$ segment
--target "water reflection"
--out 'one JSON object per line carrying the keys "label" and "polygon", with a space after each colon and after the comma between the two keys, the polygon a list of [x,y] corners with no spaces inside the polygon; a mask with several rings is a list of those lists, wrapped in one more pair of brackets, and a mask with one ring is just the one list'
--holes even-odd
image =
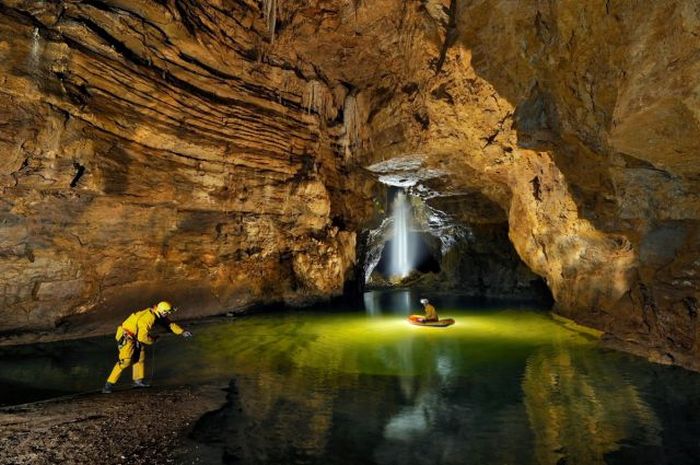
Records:
{"label": "water reflection", "polygon": [[[283,378],[265,384],[249,374],[235,379],[228,405],[213,416],[229,412],[224,430],[236,433],[219,433],[221,423],[214,425],[205,418],[196,426],[198,440],[222,448],[222,463],[392,464],[441,463],[563,464],[694,463],[686,460],[668,462],[662,435],[663,425],[639,387],[639,378],[652,373],[663,378],[666,369],[618,353],[602,353],[592,341],[555,325],[540,315],[519,316],[501,311],[484,319],[456,313],[463,326],[456,333],[388,330],[397,320],[389,318],[407,293],[377,304],[372,313],[374,323],[355,326],[353,322],[333,334],[329,326],[315,331],[302,347],[289,350],[289,364],[295,367]],[[693,374],[689,390],[700,393],[698,376]],[[256,431],[254,437],[243,435],[247,431]],[[264,398],[266,407],[256,405]]]}
{"label": "water reflection", "polygon": [[423,313],[419,301],[420,297],[412,290],[405,289],[391,292],[380,292],[378,291],[368,292],[363,295],[363,300],[366,312],[369,316],[394,315],[398,315],[406,317],[413,313]]}
{"label": "water reflection", "polygon": [[[545,464],[668,463],[654,459],[663,458],[660,421],[628,376],[602,354],[563,345],[536,350],[521,360],[524,371],[481,367],[469,373],[454,373],[458,351],[445,350],[437,344],[430,353],[430,345],[422,348],[428,350],[433,369],[416,376],[382,376],[348,372],[331,376],[326,372],[294,370],[281,377],[265,373],[255,376],[246,375],[233,381],[228,405],[198,422],[195,435],[199,441],[222,448],[222,463],[296,463],[341,464],[486,463]],[[406,344],[402,342],[395,352],[411,354],[404,351]]]}
{"label": "water reflection", "polygon": [[640,395],[636,387],[597,352],[588,351],[583,352],[560,346],[552,346],[540,350],[528,358],[523,384],[524,401],[535,437],[537,459],[540,464],[580,464],[593,465],[606,463],[606,457],[629,442],[641,446],[641,454],[645,455],[647,446],[659,446],[659,422],[653,411]]}

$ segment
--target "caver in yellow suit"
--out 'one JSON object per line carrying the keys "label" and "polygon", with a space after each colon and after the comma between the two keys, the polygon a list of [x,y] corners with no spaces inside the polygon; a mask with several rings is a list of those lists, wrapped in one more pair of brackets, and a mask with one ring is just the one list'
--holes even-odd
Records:
{"label": "caver in yellow suit", "polygon": [[176,334],[189,338],[193,335],[168,319],[168,315],[174,310],[170,302],[161,302],[154,306],[131,314],[117,329],[115,337],[118,343],[118,359],[103,389],[103,393],[111,393],[113,385],[117,382],[123,370],[127,368],[133,364],[133,373],[134,387],[149,387],[143,382],[145,371],[145,346],[152,345],[155,341],[155,337],[151,336],[150,332],[154,325],[158,324]]}

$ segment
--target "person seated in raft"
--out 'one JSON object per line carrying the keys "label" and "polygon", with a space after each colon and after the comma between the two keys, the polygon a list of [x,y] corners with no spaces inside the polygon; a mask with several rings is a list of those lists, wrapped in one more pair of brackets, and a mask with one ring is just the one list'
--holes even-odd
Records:
{"label": "person seated in raft", "polygon": [[434,306],[429,303],[428,299],[424,298],[420,298],[420,302],[424,307],[424,311],[426,316],[420,321],[425,322],[435,322],[440,321],[436,310]]}
{"label": "person seated in raft", "polygon": [[118,380],[123,370],[133,364],[133,388],[139,388],[150,387],[144,382],[145,366],[145,346],[153,344],[157,337],[149,334],[155,324],[162,326],[176,334],[188,338],[192,337],[192,333],[169,320],[169,315],[176,310],[169,302],[163,301],[152,307],[131,314],[117,329],[115,337],[117,341],[118,359],[101,392],[107,394],[112,393],[112,387]]}

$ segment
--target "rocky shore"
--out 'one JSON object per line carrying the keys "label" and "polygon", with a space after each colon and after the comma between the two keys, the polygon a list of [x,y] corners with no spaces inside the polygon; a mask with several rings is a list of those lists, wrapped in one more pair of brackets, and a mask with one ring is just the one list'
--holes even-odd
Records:
{"label": "rocky shore", "polygon": [[225,402],[225,391],[219,386],[205,385],[118,391],[110,395],[91,393],[0,409],[0,465],[103,464],[155,465],[179,463],[202,463],[196,450],[199,446],[187,438],[192,426],[205,413],[220,407]]}

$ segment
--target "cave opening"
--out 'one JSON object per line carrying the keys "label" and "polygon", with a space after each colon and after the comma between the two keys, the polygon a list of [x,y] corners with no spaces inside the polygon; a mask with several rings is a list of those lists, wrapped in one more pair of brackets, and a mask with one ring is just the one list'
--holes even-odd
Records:
{"label": "cave opening", "polygon": [[[416,232],[408,232],[408,241],[414,245],[414,252],[411,272],[423,274],[430,273],[439,273],[441,269],[440,262],[442,258],[439,250],[435,250],[429,244],[429,242],[434,242],[434,238],[426,237],[426,233]],[[393,275],[392,255],[391,251],[396,247],[397,238],[392,238],[385,242],[380,259],[376,266],[375,271],[385,278],[390,279]]]}
{"label": "cave opening", "polygon": [[[387,290],[410,289],[425,293],[452,293],[471,298],[493,301],[523,301],[535,303],[549,309],[553,303],[552,293],[543,278],[531,271],[516,252],[508,234],[509,224],[502,211],[478,193],[444,198],[425,198],[420,184],[405,186],[413,181],[407,173],[401,172],[394,176],[386,175],[381,180],[390,183],[385,190],[386,205],[390,206],[378,227],[365,233],[360,252],[364,285],[361,290]],[[396,201],[404,195],[408,201],[410,216],[410,225],[403,227],[405,238],[397,233]],[[397,247],[410,245],[410,272],[397,276],[395,264]]]}

